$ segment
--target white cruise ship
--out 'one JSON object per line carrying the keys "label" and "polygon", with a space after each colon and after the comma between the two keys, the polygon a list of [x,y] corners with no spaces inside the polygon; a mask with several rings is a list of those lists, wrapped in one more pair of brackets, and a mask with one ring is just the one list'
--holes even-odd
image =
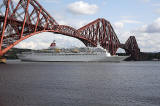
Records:
{"label": "white cruise ship", "polygon": [[96,47],[77,48],[67,49],[58,49],[56,46],[56,44],[54,40],[53,42],[48,49],[40,50],[29,52],[23,52],[22,54],[18,54],[19,59],[23,60],[21,61],[26,61],[43,62],[84,62],[82,61],[87,62],[93,61],[98,62],[118,62],[122,61],[128,57],[129,56],[120,56],[114,55],[116,56],[111,56],[107,51],[100,46],[99,45]]}

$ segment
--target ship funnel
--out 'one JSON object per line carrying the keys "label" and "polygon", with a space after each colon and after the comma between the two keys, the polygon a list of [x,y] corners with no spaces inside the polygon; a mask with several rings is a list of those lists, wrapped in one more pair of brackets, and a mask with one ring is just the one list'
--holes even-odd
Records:
{"label": "ship funnel", "polygon": [[52,48],[56,47],[56,43],[55,40],[51,43],[50,48]]}

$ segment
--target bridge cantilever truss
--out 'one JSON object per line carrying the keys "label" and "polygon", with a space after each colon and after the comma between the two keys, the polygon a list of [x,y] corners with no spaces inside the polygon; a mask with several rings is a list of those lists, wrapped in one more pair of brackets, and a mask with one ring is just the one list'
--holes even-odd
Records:
{"label": "bridge cantilever truss", "polygon": [[[113,55],[115,55],[117,50],[118,49],[120,44],[119,40],[116,35],[110,23],[111,22],[109,22],[106,20],[102,18],[100,19],[98,19],[79,29],[77,30],[79,31],[81,36],[84,36],[91,40],[93,43],[94,41],[94,43],[96,46],[98,42],[102,47],[106,49]],[[89,43],[87,42],[83,42],[88,46],[93,46]]]}
{"label": "bridge cantilever truss", "polygon": [[118,48],[120,47],[126,50],[126,52],[132,55],[132,57],[137,59],[139,58],[137,58],[140,52],[135,38],[134,37],[130,37],[130,38],[124,45],[120,43],[118,38],[111,25],[108,21],[102,18],[100,18],[92,22],[77,30],[69,26],[63,25],[59,25],[51,15],[35,0],[20,0],[16,3],[15,0],[2,0],[2,3],[0,3],[0,56],[4,55],[7,51],[17,44],[23,40],[28,38],[36,34],[43,32],[51,32],[65,35],[70,36],[76,38],[80,40],[87,46],[97,46],[98,43],[104,48],[108,50],[112,55],[115,55]]}
{"label": "bridge cantilever truss", "polygon": [[125,50],[127,54],[130,54],[132,59],[137,60],[141,59],[140,58],[140,50],[137,43],[135,36],[130,36],[129,39],[124,43],[126,44],[122,44],[119,46]]}

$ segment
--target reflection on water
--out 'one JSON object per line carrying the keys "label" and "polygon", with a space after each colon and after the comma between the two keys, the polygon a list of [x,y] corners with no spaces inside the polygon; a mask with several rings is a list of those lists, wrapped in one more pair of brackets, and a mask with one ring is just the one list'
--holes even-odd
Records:
{"label": "reflection on water", "polygon": [[160,62],[133,62],[111,63],[86,63],[88,62],[83,63],[77,62],[79,63],[61,63],[31,63],[16,61],[9,61],[8,64],[0,64],[0,106],[160,106]]}

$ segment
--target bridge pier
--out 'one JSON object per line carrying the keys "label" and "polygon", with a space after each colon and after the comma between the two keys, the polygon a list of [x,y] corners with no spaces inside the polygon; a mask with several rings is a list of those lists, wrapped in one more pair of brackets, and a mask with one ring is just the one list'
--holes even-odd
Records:
{"label": "bridge pier", "polygon": [[5,64],[6,62],[6,58],[0,57],[0,64]]}
{"label": "bridge pier", "polygon": [[[124,45],[121,45],[119,40],[112,26],[109,21],[108,21],[103,18],[99,18],[80,28],[81,29],[76,29],[69,26],[63,25],[59,25],[51,15],[35,0],[18,0],[23,2],[16,3],[11,0],[1,0],[0,7],[1,13],[5,13],[4,14],[0,14],[0,27],[4,27],[0,29],[0,56],[3,56],[7,51],[20,42],[36,34],[44,32],[52,32],[57,34],[61,34],[79,39],[80,40],[87,46],[89,46],[96,47],[98,42],[105,50],[106,48],[111,55],[115,55],[116,52],[120,45],[127,53],[131,54],[134,59],[138,60],[140,51],[138,45],[134,36],[132,36],[128,39]],[[0,59],[0,62],[4,62],[7,61],[3,58],[4,59]],[[20,8],[23,7],[27,7],[23,9]],[[6,9],[3,8],[5,5]],[[30,7],[32,8],[28,8],[28,6]],[[17,8],[12,8],[15,7]]]}
{"label": "bridge pier", "polygon": [[0,64],[5,64],[6,62],[6,58],[2,57],[3,55],[2,51],[0,49]]}

